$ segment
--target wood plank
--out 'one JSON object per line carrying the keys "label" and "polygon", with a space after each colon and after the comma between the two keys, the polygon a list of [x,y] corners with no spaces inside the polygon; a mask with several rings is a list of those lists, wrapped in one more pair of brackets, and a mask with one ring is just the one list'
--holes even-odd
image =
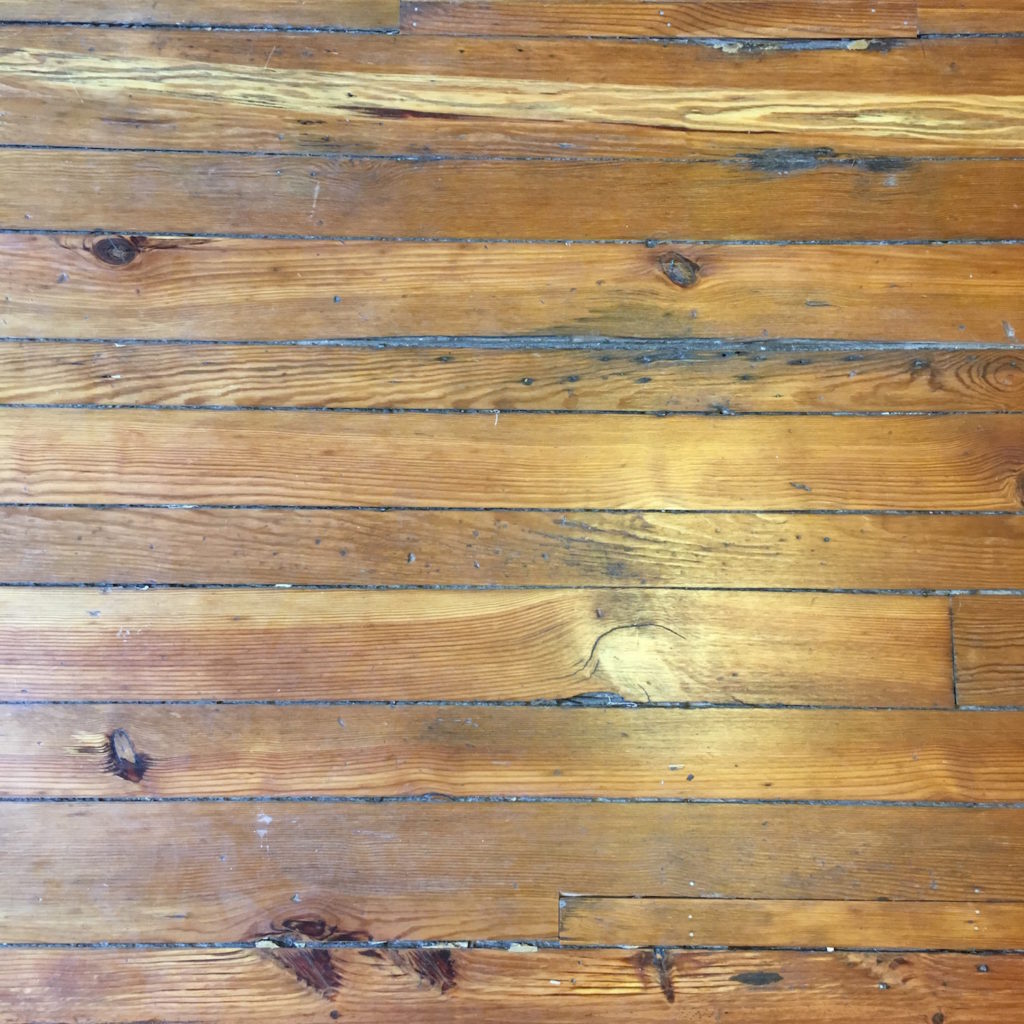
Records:
{"label": "wood plank", "polygon": [[830,0],[824,3],[803,3],[790,0],[694,0],[664,3],[651,0],[402,0],[401,31],[456,35],[476,35],[690,38],[697,37],[790,38],[817,38],[830,36],[911,37],[917,34],[917,4],[911,0]]}
{"label": "wood plank", "polygon": [[570,897],[563,900],[560,939],[572,943],[605,943],[621,945],[754,947],[770,945],[809,948],[841,947],[854,948],[980,950],[1024,947],[1024,903],[905,901],[894,902],[777,900],[635,899],[592,897]]}
{"label": "wood plank", "polygon": [[[710,799],[1024,802],[1024,739],[1018,712],[962,714],[939,711],[862,711],[501,707],[186,705],[109,705],[0,706],[0,795],[16,797],[201,797],[402,796]],[[781,924],[773,941],[769,918],[754,917],[766,929],[753,945],[884,945],[886,940],[789,941],[788,925]],[[979,948],[1024,947],[1024,905],[1007,923],[1019,940],[982,943]],[[622,939],[613,927],[609,944],[687,945],[682,936]],[[917,941],[929,948],[966,948],[937,938]],[[750,945],[703,935],[697,945]],[[885,929],[885,916],[863,922],[869,928]],[[910,914],[907,927],[920,927]]]}
{"label": "wood plank", "polygon": [[0,700],[556,700],[592,692],[616,694],[624,700],[940,707],[953,705],[947,600],[893,596],[634,590],[498,592],[107,591],[0,588]]}
{"label": "wood plank", "polygon": [[1016,416],[763,418],[706,416],[622,417],[595,414],[562,416],[414,413],[400,415],[266,411],[0,409],[0,502],[183,503],[216,505],[485,507],[512,508],[825,510],[830,509],[890,509],[1020,511],[1024,439]]}
{"label": "wood plank", "polygon": [[0,911],[5,942],[230,942],[271,936],[392,939],[556,939],[559,894],[617,892],[631,895],[792,899],[897,899],[1018,901],[1024,897],[1024,882],[1017,867],[1024,852],[1024,810],[1003,808],[631,803],[503,803],[103,802],[3,804],[4,843],[0,847]]}
{"label": "wood plank", "polygon": [[809,349],[771,352],[662,346],[644,350],[605,347],[568,349],[478,348],[153,344],[13,341],[0,345],[0,404],[164,405],[191,407],[350,409],[442,409],[655,412],[1024,412],[1024,361],[1015,351],[995,349],[817,351]]}
{"label": "wood plank", "polygon": [[972,32],[981,33],[1016,32],[1024,31],[1024,15],[1017,0],[919,0],[918,9],[921,33],[951,33]]}
{"label": "wood plank", "polygon": [[360,586],[701,587],[828,589],[1017,589],[1024,571],[1024,521],[1018,516],[854,515],[710,515],[416,511],[231,509],[59,508],[0,507],[0,581],[11,583],[356,585]]}
{"label": "wood plank", "polygon": [[1024,165],[1017,161],[876,159],[844,161],[822,159],[814,150],[764,153],[728,162],[394,160],[285,156],[0,149],[0,226],[13,229],[114,231],[129,235],[186,232],[365,237],[556,240],[830,240],[1017,239],[1024,237],[1024,207],[1016,200],[1024,186]]}
{"label": "wood plank", "polygon": [[[321,1024],[333,1011],[350,1024],[374,1024],[381,1019],[412,1020],[425,1024],[506,1024],[511,1013],[521,1021],[619,1022],[625,1012],[637,1024],[660,1024],[676,1007],[697,1019],[717,1012],[734,1024],[762,1024],[766,1019],[801,1024],[860,1024],[867,1017],[899,1024],[917,1024],[941,1017],[962,1024],[1020,1024],[1024,1017],[1019,996],[1024,979],[1021,957],[1012,955],[914,954],[686,951],[563,950],[545,949],[521,953],[495,949],[368,950],[355,948],[308,951],[219,948],[211,949],[7,949],[0,961],[0,1022],[74,1019],[81,1024],[126,1024],[147,1019],[157,1005],[166,1019],[209,1024]],[[294,970],[309,965],[327,970]]]}
{"label": "wood plank", "polygon": [[[363,29],[398,29],[398,0],[252,0],[217,0],[201,3],[196,0],[4,0],[2,21],[89,23],[141,25],[257,26],[272,25],[292,27]],[[881,19],[886,26],[894,19],[890,16]]]}
{"label": "wood plank", "polygon": [[1024,598],[1009,596],[965,596],[953,598],[955,652],[959,703],[970,706],[1024,706],[1024,633],[1021,626]]}
{"label": "wood plank", "polygon": [[449,243],[0,234],[0,259],[9,267],[0,330],[6,337],[179,339],[261,341],[386,337],[515,336],[768,339],[780,338],[1007,343],[1024,323],[1024,299],[1017,284],[1024,272],[1024,245],[919,246],[733,245],[688,244],[684,246]]}
{"label": "wood plank", "polygon": [[794,148],[872,157],[937,153],[989,156],[1024,152],[1024,39],[928,39],[892,48],[745,49],[732,53],[704,45],[578,40],[564,41],[334,34],[321,36],[237,32],[207,33],[28,26],[0,29],[0,84],[5,89],[2,140],[6,144],[397,155],[716,156]]}

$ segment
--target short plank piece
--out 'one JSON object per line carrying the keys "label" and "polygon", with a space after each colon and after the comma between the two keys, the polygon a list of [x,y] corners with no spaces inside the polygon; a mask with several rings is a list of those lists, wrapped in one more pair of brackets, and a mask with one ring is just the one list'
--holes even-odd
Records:
{"label": "short plank piece", "polygon": [[[325,592],[173,590],[139,591],[0,588],[0,700],[450,700],[497,701],[567,700],[583,694],[600,694],[589,701],[741,703],[951,707],[952,697],[948,609],[946,599],[890,596],[637,590],[462,592],[413,591]],[[344,744],[346,734],[335,722],[345,711],[327,717],[328,736]],[[114,719],[92,731],[111,733],[121,727]],[[151,741],[139,737],[140,748],[154,754]]]}
{"label": "short plank piece", "polygon": [[566,1024],[617,1024],[626,1017],[637,1024],[659,1024],[683,1008],[687,1014],[720,1013],[733,1024],[763,1024],[768,1019],[800,1024],[860,1024],[867,1019],[913,1024],[946,1020],[960,1024],[1021,1024],[1024,1018],[1019,992],[1024,984],[1024,959],[1014,955],[832,953],[646,950],[473,949],[427,948],[238,949],[6,949],[0,961],[0,1023],[21,1024],[27,1020],[75,1020],[82,1024],[127,1024],[148,1019],[156,1006],[164,1019],[202,1024],[320,1024],[336,1018],[351,1024],[378,1024],[382,1020],[414,1020],[422,1024],[504,1024],[511,1018],[533,1021],[557,1020]]}
{"label": "short plank piece", "polygon": [[476,39],[411,35],[139,31],[23,26],[0,29],[0,86],[4,91],[4,144],[400,156],[715,157],[765,153],[788,158],[833,155],[868,157],[965,155],[989,157],[1024,153],[1024,39],[928,39],[904,47],[716,48],[707,45],[587,40]]}
{"label": "short plank piece", "polygon": [[1024,948],[1024,904],[980,901],[952,902],[924,901],[851,901],[609,898],[580,896],[562,899],[560,939],[569,943],[605,943],[612,945],[689,946],[836,948],[980,950]]}
{"label": "short plank piece", "polygon": [[907,510],[1020,511],[1023,489],[1019,476],[1024,444],[1016,416],[763,418],[707,416],[660,417],[489,415],[318,413],[313,412],[27,409],[0,409],[0,502],[378,507],[737,510]]}
{"label": "short plank piece", "polygon": [[932,239],[1002,240],[1024,237],[1024,207],[1016,200],[1024,187],[1024,166],[1018,161],[869,159],[846,161],[824,159],[814,149],[755,153],[729,161],[555,161],[338,159],[328,157],[13,149],[0,152],[0,228],[115,232],[128,236],[178,232],[440,239],[614,240],[918,241]]}
{"label": "short plank piece", "polygon": [[0,404],[158,405],[209,408],[410,409],[740,413],[763,412],[1024,412],[1024,355],[998,349],[816,351],[704,350],[667,346],[648,349],[601,349],[457,348],[174,344],[12,341],[0,345]]}
{"label": "short plank piece", "polygon": [[1024,899],[1020,864],[1024,851],[1024,810],[1001,808],[636,803],[318,802],[117,802],[9,802],[0,806],[4,837],[0,859],[5,884],[0,891],[4,940],[9,943],[212,942],[330,939],[557,939],[559,893],[828,900],[1018,901]]}
{"label": "short plank piece", "polygon": [[1007,343],[1024,324],[1024,298],[1015,286],[1024,272],[1024,245],[916,246],[745,246],[692,244],[683,246],[429,243],[315,240],[0,234],[0,258],[8,268],[0,330],[5,337],[185,339],[220,341],[270,341],[384,337],[517,336],[766,339],[784,338]]}
{"label": "short plank piece", "polygon": [[917,4],[912,0],[839,0],[811,3],[788,0],[671,0],[662,3],[655,0],[402,0],[401,21],[402,32],[461,35],[555,36],[681,38],[691,37],[816,38],[831,36],[910,37],[916,36]]}
{"label": "short plank piece", "polygon": [[1024,598],[1009,596],[965,596],[953,598],[955,652],[958,700],[961,705],[987,707],[1024,706]]}
{"label": "short plank piece", "polygon": [[919,28],[922,33],[1018,33],[1024,31],[1024,14],[1017,0],[919,0],[918,6]]}

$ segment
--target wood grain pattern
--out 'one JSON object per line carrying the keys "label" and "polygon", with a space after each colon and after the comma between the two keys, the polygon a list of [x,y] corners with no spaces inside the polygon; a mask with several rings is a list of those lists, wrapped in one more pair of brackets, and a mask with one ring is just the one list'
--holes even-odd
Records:
{"label": "wood grain pattern", "polygon": [[955,647],[959,703],[970,706],[1024,706],[1024,632],[1021,625],[1024,600],[1018,597],[988,596],[965,596],[953,598]]}
{"label": "wood grain pattern", "polygon": [[[0,226],[13,229],[91,230],[150,235],[164,232],[239,233],[357,237],[558,240],[839,240],[1014,239],[1024,237],[1024,207],[1016,200],[1024,186],[1024,169],[1019,162],[991,160],[906,160],[884,158],[847,162],[823,159],[813,150],[765,153],[719,162],[410,160],[220,154],[23,150],[0,151]],[[70,178],[77,184],[72,192],[62,186]]]}
{"label": "wood grain pattern", "polygon": [[[121,591],[0,589],[0,700],[554,700],[595,692],[614,693],[626,700],[941,707],[953,704],[947,600],[893,596],[657,591],[371,592]],[[873,650],[870,664],[860,659],[867,648]]]}
{"label": "wood grain pattern", "polygon": [[852,515],[710,515],[490,512],[10,507],[0,508],[0,580],[11,583],[362,585],[366,586],[585,586],[754,587],[880,589],[1016,589],[1024,571],[1024,521],[1018,516]]}
{"label": "wood grain pattern", "polygon": [[[253,0],[217,0],[200,3],[195,0],[4,0],[3,20],[33,22],[58,21],[74,23],[101,22],[106,24],[155,25],[193,24],[197,25],[246,26],[276,25],[294,27],[365,29],[398,28],[398,0]],[[884,17],[883,24],[889,24],[894,18]]]}
{"label": "wood grain pattern", "polygon": [[561,940],[570,943],[610,943],[627,945],[755,947],[769,945],[810,948],[841,947],[853,948],[978,950],[1020,948],[1024,943],[1024,903],[905,901],[900,902],[776,900],[628,899],[596,897],[570,897],[562,901]]}
{"label": "wood grain pattern", "polygon": [[181,503],[219,505],[412,506],[585,509],[890,509],[1020,511],[1019,467],[1024,463],[1024,432],[1015,416],[762,418],[698,416],[656,417],[489,415],[327,413],[243,411],[0,409],[0,502]]}
{"label": "wood grain pattern", "polygon": [[1024,15],[1016,0],[918,0],[919,31],[927,33],[975,32],[979,33],[1020,32],[1024,29]]}
{"label": "wood grain pattern", "polygon": [[1024,412],[1024,361],[1015,351],[995,349],[816,351],[706,350],[666,346],[643,350],[602,347],[593,349],[467,348],[153,344],[12,341],[0,345],[0,404],[38,403],[253,408],[405,409],[672,412],[1007,412]]}
{"label": "wood grain pattern", "polygon": [[[626,803],[267,803],[134,802],[122,803],[7,803],[1,807],[4,829],[0,858],[5,884],[0,894],[6,942],[227,942],[279,935],[392,939],[556,939],[559,893],[790,899],[890,899],[1019,901],[1024,895],[1018,864],[1024,852],[1024,811],[1016,809],[854,806]],[[74,843],[53,843],[59,835],[74,836]]]}
{"label": "wood grain pattern", "polygon": [[[0,795],[23,797],[198,796],[475,796],[792,800],[906,800],[952,802],[1024,802],[1024,739],[1017,712],[960,714],[940,711],[864,711],[498,707],[343,706],[339,707],[65,705],[0,707]],[[753,942],[702,936],[697,945],[885,945],[885,939],[792,940],[784,922],[774,932],[762,917],[763,933]],[[1017,938],[995,941],[998,931],[966,948],[1021,948],[1024,944],[1024,908],[1006,924]],[[687,945],[682,935],[623,938],[614,927],[604,939],[610,944]],[[916,942],[929,948],[964,948],[935,938]],[[883,935],[886,915],[864,923]],[[600,943],[600,925],[594,924],[586,941]],[[921,922],[910,917],[906,925],[915,931]]]}
{"label": "wood grain pattern", "polygon": [[702,0],[666,3],[649,0],[402,0],[401,25],[403,32],[461,35],[561,36],[684,38],[688,37],[813,38],[832,36],[908,37],[916,35],[917,5],[911,0],[831,0],[825,3],[794,2],[790,0]]}
{"label": "wood grain pattern", "polygon": [[577,40],[563,41],[367,35],[96,30],[30,26],[0,29],[0,84],[5,89],[2,141],[9,144],[387,155],[726,156],[791,148],[869,157],[926,154],[997,156],[1024,152],[1024,39],[928,39],[893,48],[719,49],[703,45]]}
{"label": "wood grain pattern", "polygon": [[[675,1012],[696,1018],[718,1012],[735,1024],[762,1024],[768,1018],[795,1024],[861,1024],[867,1015],[896,1024],[919,1024],[940,1017],[962,1024],[1019,1024],[1024,1018],[1019,996],[1024,977],[1021,957],[1012,955],[916,954],[684,951],[568,950],[543,949],[521,953],[492,949],[441,949],[372,954],[365,949],[336,948],[318,954],[328,982],[315,988],[302,978],[319,977],[318,972],[292,970],[284,954],[268,949],[8,949],[0,960],[0,1022],[22,1024],[26,1020],[76,1020],[82,1024],[126,1024],[145,1019],[157,1005],[167,1019],[210,1024],[322,1024],[334,1007],[340,1018],[357,1024],[413,1019],[424,1024],[506,1024],[511,1005],[520,1021],[615,1022],[627,1017],[639,1024],[659,1024]],[[35,979],[58,979],[60,984],[38,984]]]}

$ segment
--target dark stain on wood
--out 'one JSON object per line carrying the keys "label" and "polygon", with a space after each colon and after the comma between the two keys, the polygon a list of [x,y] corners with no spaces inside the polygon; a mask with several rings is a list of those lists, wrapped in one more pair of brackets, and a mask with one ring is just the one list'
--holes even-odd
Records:
{"label": "dark stain on wood", "polygon": [[124,780],[137,784],[141,782],[151,762],[144,753],[137,751],[128,733],[122,729],[116,729],[107,737],[105,770]]}
{"label": "dark stain on wood", "polygon": [[457,971],[455,957],[450,949],[424,947],[409,949],[391,949],[387,951],[388,958],[394,965],[407,974],[415,975],[421,983],[445,993],[456,987],[457,981]]}
{"label": "dark stain on wood", "polygon": [[636,969],[642,981],[646,984],[648,972],[654,973],[660,988],[667,1002],[674,1003],[676,996],[672,977],[673,963],[671,955],[663,948],[657,947],[653,949],[640,951],[635,958]]}
{"label": "dark stain on wood", "polygon": [[342,981],[341,973],[334,961],[330,950],[322,948],[305,948],[283,947],[264,951],[274,961],[295,975],[298,980],[324,998],[329,998],[339,991]]}
{"label": "dark stain on wood", "polygon": [[760,987],[772,985],[776,984],[782,980],[782,975],[776,972],[758,971],[744,972],[732,976],[731,980],[749,986]]}

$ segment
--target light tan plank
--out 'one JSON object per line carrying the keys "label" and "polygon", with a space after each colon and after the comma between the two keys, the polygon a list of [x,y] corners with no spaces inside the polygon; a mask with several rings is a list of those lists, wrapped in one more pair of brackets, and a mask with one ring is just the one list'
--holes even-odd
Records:
{"label": "light tan plank", "polygon": [[918,7],[921,33],[959,33],[964,32],[991,33],[1024,31],[1024,14],[1016,0],[920,0]]}
{"label": "light tan plank", "polygon": [[444,0],[402,0],[402,31],[454,35],[484,35],[684,38],[688,37],[815,38],[834,36],[906,37],[916,35],[917,5],[911,0],[830,0],[809,3],[789,0],[693,0],[667,3],[648,0]]}
{"label": "light tan plank", "polygon": [[0,897],[5,942],[232,941],[270,936],[312,937],[555,939],[559,894],[621,893],[663,896],[811,899],[1021,900],[1024,886],[1018,867],[1024,851],[1024,811],[1009,809],[706,804],[438,803],[96,803],[5,803],[0,863],[5,881]]}
{"label": "light tan plank", "polygon": [[572,897],[563,900],[560,936],[563,942],[666,946],[724,946],[737,947],[778,946],[812,948],[839,947],[853,948],[974,950],[1019,948],[1024,945],[1024,903],[905,901],[890,902],[862,901],[643,899]]}
{"label": "light tan plank", "polygon": [[959,703],[971,706],[1024,706],[1024,628],[1022,622],[1024,599],[1017,597],[989,596],[966,596],[953,598],[955,648]]}
{"label": "light tan plank", "polygon": [[546,592],[316,592],[35,590],[0,588],[0,697],[7,700],[550,700],[603,691],[629,701],[785,703],[949,707],[952,697],[948,611],[946,599],[816,594],[762,594],[637,590]]}
{"label": "light tan plank", "polygon": [[722,952],[547,950],[520,953],[489,949],[378,951],[351,949],[275,951],[229,948],[150,950],[6,950],[0,961],[0,1022],[76,1019],[81,1024],[133,1024],[159,1006],[164,1018],[208,1024],[322,1024],[334,1012],[351,1024],[376,1024],[381,1020],[414,1020],[423,1024],[506,1024],[510,1014],[523,1021],[597,1022],[655,1024],[681,1012],[694,1019],[719,1012],[734,1024],[762,1024],[768,1018],[799,1024],[861,1024],[865,1016],[897,1024],[918,1024],[940,1018],[961,1024],[1019,1024],[1024,1018],[1019,995],[1024,979],[1021,957],[950,954],[885,955],[870,953]]}
{"label": "light tan plank", "polygon": [[1017,283],[1024,271],[1024,245],[928,246],[657,246],[383,242],[0,234],[0,259],[9,267],[0,330],[7,337],[179,339],[261,341],[383,337],[523,335],[757,339],[786,338],[1007,343],[1024,323],[1024,301]]}
{"label": "light tan plank", "polygon": [[298,36],[293,34],[91,30],[30,26],[0,30],[0,83],[5,91],[3,141],[16,144],[435,156],[447,154],[586,156],[728,155],[795,147],[872,157],[938,153],[988,156],[1023,152],[1024,41],[1017,39],[925,40],[890,49],[745,49],[732,53],[702,45],[657,46],[642,42],[471,39],[417,36]]}

